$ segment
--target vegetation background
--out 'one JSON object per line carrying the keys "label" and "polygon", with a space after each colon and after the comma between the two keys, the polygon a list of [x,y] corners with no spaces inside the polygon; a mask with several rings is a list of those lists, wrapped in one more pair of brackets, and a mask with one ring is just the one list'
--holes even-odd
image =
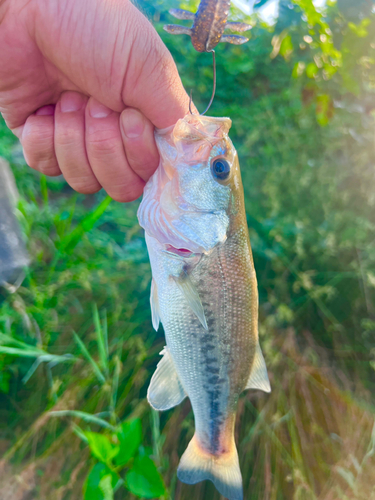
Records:
{"label": "vegetation background", "polygon": [[[217,48],[218,88],[211,115],[232,117],[231,136],[240,156],[249,226],[260,291],[260,334],[273,390],[270,396],[249,390],[240,399],[236,430],[246,500],[375,500],[375,151],[374,147],[375,19],[373,0],[330,0],[322,10],[316,10],[311,0],[281,0],[277,21],[271,27],[254,12],[249,18],[233,7],[232,20],[246,20],[254,25],[249,43],[240,47],[224,45]],[[87,197],[73,193],[62,179],[48,179],[26,168],[18,142],[0,121],[0,155],[11,161],[21,195],[18,211],[32,261],[23,284],[14,294],[2,288],[0,298],[0,487],[2,500],[113,500],[142,498],[219,500],[219,496],[210,482],[187,487],[176,480],[177,463],[193,433],[194,423],[189,401],[163,415],[151,411],[145,399],[147,386],[164,344],[163,331],[152,331],[149,306],[150,270],[144,239],[136,218],[137,203],[122,205],[112,201],[102,193]],[[178,6],[173,0],[142,1],[138,6],[150,17],[173,54],[187,89],[193,88],[195,104],[202,110],[209,99],[212,83],[211,55],[195,53],[188,38],[162,34],[161,25],[172,20],[166,10]],[[197,1],[185,1],[180,6],[195,11]],[[255,7],[268,3],[260,0]]]}

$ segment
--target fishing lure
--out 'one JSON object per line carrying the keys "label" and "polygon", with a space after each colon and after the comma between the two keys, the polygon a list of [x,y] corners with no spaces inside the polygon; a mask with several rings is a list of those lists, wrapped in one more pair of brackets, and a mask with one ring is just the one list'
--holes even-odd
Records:
{"label": "fishing lure", "polygon": [[[201,115],[205,114],[211,106],[215,95],[216,87],[216,62],[214,49],[218,43],[223,42],[239,45],[245,43],[250,39],[244,36],[224,33],[227,28],[232,31],[243,32],[250,30],[253,27],[248,24],[240,22],[227,22],[230,5],[230,0],[201,0],[198,10],[195,14],[189,11],[181,9],[171,9],[169,13],[176,18],[182,20],[192,20],[194,25],[190,28],[174,24],[164,25],[164,30],[173,35],[185,34],[190,36],[194,48],[199,52],[211,52],[213,57],[213,91],[209,103],[204,111]],[[191,94],[189,105],[189,110],[191,114],[193,113],[191,107],[192,96]]]}
{"label": "fishing lure", "polygon": [[192,20],[194,25],[190,28],[172,24],[164,26],[164,30],[172,34],[185,34],[190,36],[194,48],[199,52],[211,52],[219,42],[225,42],[238,45],[243,44],[249,40],[245,36],[229,34],[223,34],[226,29],[237,32],[244,32],[250,30],[251,26],[245,23],[237,22],[227,22],[230,5],[230,0],[202,0],[199,6],[198,10],[195,14],[189,11],[180,9],[171,9],[170,14],[176,18],[182,20]]}

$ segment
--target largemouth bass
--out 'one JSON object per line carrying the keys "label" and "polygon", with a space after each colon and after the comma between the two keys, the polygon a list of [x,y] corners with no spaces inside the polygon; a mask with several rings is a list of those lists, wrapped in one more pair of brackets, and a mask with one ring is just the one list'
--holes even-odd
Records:
{"label": "largemouth bass", "polygon": [[156,140],[161,158],[158,168],[145,187],[143,200],[138,211],[139,224],[145,229],[147,245],[152,269],[151,304],[153,326],[156,330],[161,322],[165,330],[166,347],[148,388],[148,401],[155,410],[166,410],[179,404],[187,395],[190,399],[195,417],[195,434],[182,457],[178,469],[178,479],[190,485],[209,478],[220,492],[230,500],[242,500],[242,480],[234,437],[235,414],[239,397],[244,389],[254,388],[269,392],[270,386],[263,356],[258,341],[258,299],[257,284],[246,220],[243,190],[237,153],[228,136],[231,122],[229,118],[215,118],[198,115],[188,115],[173,127],[156,131]]}

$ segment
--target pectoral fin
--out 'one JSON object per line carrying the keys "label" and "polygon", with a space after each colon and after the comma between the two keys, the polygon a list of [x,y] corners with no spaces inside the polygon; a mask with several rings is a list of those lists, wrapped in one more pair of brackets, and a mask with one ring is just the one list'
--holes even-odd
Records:
{"label": "pectoral fin", "polygon": [[159,306],[159,302],[157,292],[157,288],[154,279],[152,279],[151,286],[150,300],[151,308],[152,322],[153,328],[157,331],[159,327],[160,319]]}
{"label": "pectoral fin", "polygon": [[251,372],[248,382],[245,389],[259,389],[267,393],[271,392],[271,389],[266,366],[265,361],[258,341],[257,345],[255,355]]}
{"label": "pectoral fin", "polygon": [[207,322],[205,316],[204,310],[198,292],[192,282],[190,278],[186,273],[180,277],[174,278],[177,285],[187,301],[189,305],[198,318],[204,328],[208,330]]}
{"label": "pectoral fin", "polygon": [[173,360],[167,348],[166,348],[160,353],[164,356],[158,364],[155,372],[152,377],[147,394],[147,398],[150,405],[156,410],[163,411],[172,408],[180,403],[187,395],[180,381],[174,365]]}
{"label": "pectoral fin", "polygon": [[180,20],[194,20],[195,16],[196,15],[192,12],[186,10],[180,9],[172,9],[168,11],[172,16]]}

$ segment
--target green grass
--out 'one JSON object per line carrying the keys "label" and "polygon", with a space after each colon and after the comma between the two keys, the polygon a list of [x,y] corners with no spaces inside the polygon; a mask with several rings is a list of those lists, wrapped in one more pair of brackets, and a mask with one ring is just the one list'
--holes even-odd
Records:
{"label": "green grass", "polygon": [[[193,433],[193,416],[188,402],[172,411],[159,415],[151,411],[145,399],[147,385],[163,345],[162,334],[152,331],[148,299],[150,272],[144,240],[136,221],[137,204],[123,205],[112,202],[102,194],[87,199],[30,171],[23,165],[17,165],[16,175],[21,181],[20,219],[29,240],[32,264],[23,284],[16,293],[3,295],[0,311],[0,358],[4,383],[0,397],[0,430],[2,442],[7,443],[2,464],[7,473],[0,477],[3,491],[9,490],[15,473],[28,481],[37,498],[81,499],[84,489],[90,499],[102,499],[110,485],[115,499],[135,498],[128,490],[137,491],[137,460],[118,469],[94,448],[91,455],[87,436],[104,436],[109,454],[118,441],[117,430],[126,419],[138,419],[142,422],[141,453],[150,454],[168,489],[161,497],[182,500],[190,498],[220,498],[210,483],[188,486],[176,482],[177,462]],[[236,434],[247,499],[365,499],[373,495],[374,414],[373,401],[360,380],[350,380],[346,374],[332,367],[329,351],[316,344],[312,336],[305,333],[304,349],[293,328],[283,329],[270,325],[263,339],[273,391],[270,396],[248,391],[240,400]],[[298,276],[299,271],[290,264],[291,272]]]}
{"label": "green grass", "polygon": [[[240,50],[223,47],[217,50],[220,85],[212,113],[234,117],[231,135],[239,153],[260,295],[260,333],[272,387],[271,395],[248,390],[240,399],[235,432],[247,500],[374,500],[375,407],[374,392],[375,342],[374,289],[375,252],[373,116],[340,108],[326,129],[317,126],[314,109],[304,105],[299,86],[290,81],[291,68],[284,61],[268,59],[272,34],[253,29],[251,43]],[[17,213],[27,241],[32,263],[21,286],[14,294],[2,289],[0,299],[0,490],[15,500],[23,500],[27,492],[33,500],[81,500],[111,498],[120,500],[136,498],[135,494],[177,500],[219,500],[219,496],[210,482],[191,486],[180,484],[175,476],[179,460],[193,434],[194,423],[189,401],[166,413],[152,412],[146,400],[146,390],[164,344],[162,331],[153,332],[149,305],[150,269],[144,238],[136,220],[137,203],[123,205],[110,200],[103,192],[87,197],[75,193],[63,182],[44,177],[26,167],[15,139],[0,119],[0,155],[11,161],[21,196]],[[211,77],[205,60],[187,48],[185,42],[166,39],[189,88],[197,86],[203,102],[210,93]],[[142,493],[139,484],[150,485]]]}

